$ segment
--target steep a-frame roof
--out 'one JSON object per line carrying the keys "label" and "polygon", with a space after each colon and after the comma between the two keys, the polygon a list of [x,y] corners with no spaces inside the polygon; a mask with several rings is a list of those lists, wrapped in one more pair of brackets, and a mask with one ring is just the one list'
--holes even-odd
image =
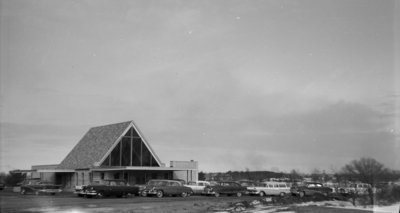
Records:
{"label": "steep a-frame roof", "polygon": [[151,151],[155,159],[161,164],[161,163],[157,156],[151,148],[147,143],[139,130],[135,125],[133,121],[119,123],[96,127],[91,128],[71,151],[59,165],[57,169],[82,169],[91,168],[95,167],[95,163],[98,163],[105,158],[106,154],[117,144],[120,138],[127,132],[129,128],[133,127],[137,132],[142,139],[147,145]]}

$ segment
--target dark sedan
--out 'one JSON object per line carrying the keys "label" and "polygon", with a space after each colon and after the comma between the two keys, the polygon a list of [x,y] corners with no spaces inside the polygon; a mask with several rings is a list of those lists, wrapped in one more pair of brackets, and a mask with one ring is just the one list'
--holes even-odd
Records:
{"label": "dark sedan", "polygon": [[218,182],[215,184],[211,186],[206,186],[204,189],[203,194],[208,195],[215,195],[213,196],[218,197],[222,194],[231,195],[237,195],[235,196],[240,197],[242,196],[242,194],[246,193],[247,189],[248,188],[241,186],[239,183],[228,181],[224,182]]}
{"label": "dark sedan", "polygon": [[100,197],[98,198],[105,197],[113,196],[120,197],[134,195],[138,195],[139,193],[139,187],[137,186],[131,186],[128,184],[123,180],[103,180],[101,184],[95,184],[86,186],[85,189],[84,195],[87,197]]}
{"label": "dark sedan", "polygon": [[332,188],[323,186],[323,184],[322,183],[314,182],[307,182],[300,186],[295,186],[291,187],[290,192],[291,190],[292,195],[298,195],[301,197],[303,197],[307,195],[321,194],[325,196],[327,196],[333,192]]}
{"label": "dark sedan", "polygon": [[193,192],[191,188],[184,186],[181,181],[173,180],[167,180],[153,179],[155,180],[150,180],[147,184],[145,188],[142,192],[142,196],[145,196],[154,195],[160,198],[166,195],[176,195],[184,197],[190,196]]}
{"label": "dark sedan", "polygon": [[60,193],[62,190],[60,185],[56,185],[51,183],[45,182],[43,182],[39,180],[25,180],[21,185],[20,195],[21,193],[22,195],[29,194],[33,194],[37,195],[42,194],[48,194],[55,195],[56,193]]}

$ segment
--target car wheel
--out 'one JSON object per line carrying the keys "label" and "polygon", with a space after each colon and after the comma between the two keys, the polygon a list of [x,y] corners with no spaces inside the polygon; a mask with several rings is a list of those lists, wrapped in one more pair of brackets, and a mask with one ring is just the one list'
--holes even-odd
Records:
{"label": "car wheel", "polygon": [[325,192],[324,191],[323,196],[327,197],[329,195],[327,194],[329,193]]}
{"label": "car wheel", "polygon": [[220,195],[220,193],[216,192],[215,195],[215,197],[219,197]]}
{"label": "car wheel", "polygon": [[96,196],[99,198],[103,198],[104,196],[104,192],[100,191],[101,192],[98,192]]}
{"label": "car wheel", "polygon": [[26,190],[25,189],[21,189],[20,193],[21,195],[25,195],[26,194]]}
{"label": "car wheel", "polygon": [[299,195],[300,197],[304,197],[305,196],[305,192],[300,192]]}
{"label": "car wheel", "polygon": [[280,195],[280,197],[284,197],[286,194],[283,192],[281,192]]}
{"label": "car wheel", "polygon": [[158,198],[162,198],[164,195],[163,191],[159,190],[160,191],[157,191],[156,195]]}
{"label": "car wheel", "polygon": [[181,197],[187,197],[189,195],[185,192],[182,192],[181,195]]}
{"label": "car wheel", "polygon": [[243,195],[241,194],[243,193],[240,192],[236,193],[237,198],[238,197],[241,197]]}
{"label": "car wheel", "polygon": [[265,193],[264,192],[260,192],[259,196],[262,197],[266,196],[265,195]]}
{"label": "car wheel", "polygon": [[144,191],[143,190],[140,194],[141,196],[146,197],[147,197],[147,193]]}

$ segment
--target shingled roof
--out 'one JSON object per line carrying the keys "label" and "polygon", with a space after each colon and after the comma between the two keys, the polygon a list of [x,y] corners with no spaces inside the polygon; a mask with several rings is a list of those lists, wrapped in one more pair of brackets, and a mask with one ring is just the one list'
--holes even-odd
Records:
{"label": "shingled roof", "polygon": [[[59,165],[57,169],[84,169],[91,168],[95,167],[94,164],[100,162],[108,152],[118,140],[126,132],[128,128],[133,127],[140,133],[136,126],[134,125],[133,121],[128,121],[126,122],[119,123],[96,127],[91,128],[71,151]],[[153,154],[157,161],[159,160],[152,150]],[[145,140],[140,134],[143,141]]]}

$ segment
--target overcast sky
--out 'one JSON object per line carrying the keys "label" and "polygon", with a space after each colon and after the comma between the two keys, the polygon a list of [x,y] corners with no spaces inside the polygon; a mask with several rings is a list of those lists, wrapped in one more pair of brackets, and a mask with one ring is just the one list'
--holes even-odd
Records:
{"label": "overcast sky", "polygon": [[289,171],[294,168],[307,173],[315,168],[329,172],[337,170],[353,159],[372,157],[391,168],[400,168],[400,150],[399,21],[399,5],[397,1],[343,0],[262,0],[242,1],[228,0],[172,0],[164,1],[142,0],[121,0],[117,1],[83,0],[1,0],[0,38],[1,42],[1,172],[13,169],[28,169],[31,165],[60,163],[68,153],[91,127],[132,120],[136,123],[163,162],[168,164],[170,160],[197,160],[201,171],[256,170]]}

